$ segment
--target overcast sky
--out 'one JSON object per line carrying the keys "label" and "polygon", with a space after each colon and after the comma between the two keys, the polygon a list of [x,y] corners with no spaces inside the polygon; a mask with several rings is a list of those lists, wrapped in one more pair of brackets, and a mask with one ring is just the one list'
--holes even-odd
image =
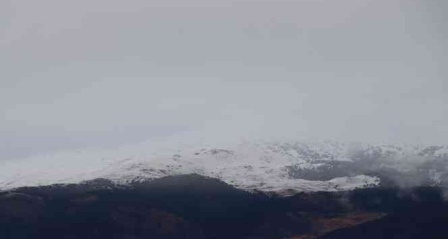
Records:
{"label": "overcast sky", "polygon": [[421,143],[448,144],[448,31],[447,23],[448,0],[154,0],[79,0],[75,1],[47,0],[1,0],[0,9],[0,160],[62,150],[86,147],[114,147],[181,133],[187,131],[212,131],[219,135],[230,132],[240,135],[284,136],[351,141]]}

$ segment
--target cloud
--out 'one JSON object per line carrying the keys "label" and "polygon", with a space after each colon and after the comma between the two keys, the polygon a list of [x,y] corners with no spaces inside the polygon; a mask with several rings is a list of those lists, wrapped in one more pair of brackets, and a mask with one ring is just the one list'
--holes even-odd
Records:
{"label": "cloud", "polygon": [[[257,1],[253,0],[211,1],[107,1],[103,0],[67,2],[47,0],[37,2],[21,0],[0,2],[0,13],[8,19],[0,24],[0,112],[0,132],[5,145],[23,143],[23,148],[33,148],[37,139],[46,139],[42,149],[49,150],[59,142],[67,142],[57,147],[78,147],[83,140],[93,145],[124,144],[162,135],[166,136],[187,131],[208,131],[229,134],[319,138],[351,141],[412,142],[445,143],[448,130],[446,69],[441,65],[446,61],[443,21],[443,2],[393,1],[353,0]],[[4,157],[20,156],[20,150],[6,150]]]}

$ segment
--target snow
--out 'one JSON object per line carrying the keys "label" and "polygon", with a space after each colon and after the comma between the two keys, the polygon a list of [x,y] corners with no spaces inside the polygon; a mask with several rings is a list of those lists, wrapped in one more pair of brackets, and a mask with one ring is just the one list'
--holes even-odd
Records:
{"label": "snow", "polygon": [[[246,190],[256,190],[270,192],[278,192],[287,190],[300,191],[327,191],[350,190],[356,188],[378,186],[380,182],[378,178],[365,175],[357,175],[349,177],[340,177],[325,181],[308,180],[293,178],[288,174],[287,167],[293,165],[299,168],[310,169],[319,168],[324,162],[333,161],[352,161],[353,147],[349,144],[330,142],[302,142],[290,140],[286,142],[259,140],[254,141],[242,140],[234,142],[209,142],[204,139],[196,140],[187,137],[163,140],[156,142],[145,142],[140,144],[109,150],[80,150],[73,152],[65,152],[7,161],[0,164],[0,191],[25,186],[37,186],[55,184],[77,183],[98,178],[107,178],[118,184],[126,184],[134,181],[148,180],[165,176],[195,173],[220,179],[238,188]],[[373,154],[376,149],[387,153],[393,161],[411,155],[418,155],[420,148],[411,147],[406,150],[399,147],[361,145],[360,149],[367,149],[367,154]]]}

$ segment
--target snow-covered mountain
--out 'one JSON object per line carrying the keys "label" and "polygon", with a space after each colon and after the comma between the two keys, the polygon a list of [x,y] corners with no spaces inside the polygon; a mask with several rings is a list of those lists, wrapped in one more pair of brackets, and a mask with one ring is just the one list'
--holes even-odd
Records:
{"label": "snow-covered mountain", "polygon": [[165,140],[158,142],[148,142],[112,150],[87,150],[46,155],[2,162],[0,166],[0,189],[5,190],[25,186],[40,186],[44,185],[74,183],[101,178],[112,180],[115,184],[125,184],[168,176],[193,173],[216,178],[242,189],[272,192],[317,191],[334,191],[391,184],[402,186],[435,185],[448,185],[448,146],[407,146],[340,143],[334,142],[315,142],[292,140],[242,140],[231,143],[218,142],[212,143],[202,140]]}

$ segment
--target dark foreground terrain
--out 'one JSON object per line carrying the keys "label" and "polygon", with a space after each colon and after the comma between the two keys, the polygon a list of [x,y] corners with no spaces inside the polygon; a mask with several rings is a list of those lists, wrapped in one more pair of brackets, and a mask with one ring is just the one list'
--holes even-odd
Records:
{"label": "dark foreground terrain", "polygon": [[97,180],[75,185],[65,185],[18,189],[13,191],[0,193],[0,239],[7,239],[98,239],[102,238],[113,239],[189,238],[196,239],[270,238],[274,239],[287,238],[307,239],[316,238],[334,239],[363,238],[448,238],[448,204],[444,201],[442,189],[428,187],[403,190],[391,188],[361,189],[350,192],[328,193],[301,193],[288,197],[269,196],[261,193],[251,194],[234,188],[218,180],[195,175],[186,175],[164,178],[149,182],[137,183],[127,187],[118,187],[106,180]]}

